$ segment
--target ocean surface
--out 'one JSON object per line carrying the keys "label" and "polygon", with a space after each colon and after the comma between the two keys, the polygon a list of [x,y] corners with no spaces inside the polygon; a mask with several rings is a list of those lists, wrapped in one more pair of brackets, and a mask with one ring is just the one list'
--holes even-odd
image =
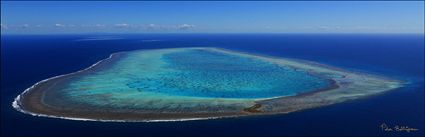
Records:
{"label": "ocean surface", "polygon": [[[1,35],[1,136],[9,137],[18,136],[44,136],[89,136],[93,137],[122,136],[228,136],[236,137],[241,136],[424,136],[424,34],[418,34],[107,34],[87,34],[83,35]],[[173,122],[134,123],[91,122],[66,120],[31,116],[14,110],[11,104],[14,98],[33,84],[44,79],[58,75],[74,72],[85,68],[115,52],[142,49],[173,48],[175,47],[217,47],[257,54],[313,61],[357,72],[374,74],[402,80],[408,83],[405,87],[377,95],[324,107],[301,111],[288,114],[193,121]],[[391,126],[406,126],[419,129],[419,131],[405,132],[385,132],[381,128],[382,123]]]}

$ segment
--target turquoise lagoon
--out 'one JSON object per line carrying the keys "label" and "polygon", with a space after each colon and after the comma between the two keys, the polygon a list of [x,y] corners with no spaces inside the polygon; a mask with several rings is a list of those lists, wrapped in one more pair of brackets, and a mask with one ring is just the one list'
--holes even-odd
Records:
{"label": "turquoise lagoon", "polygon": [[109,66],[93,72],[73,78],[53,92],[60,92],[60,95],[74,103],[76,102],[101,107],[108,107],[146,109],[168,108],[162,111],[173,111],[195,107],[212,107],[222,103],[244,103],[257,99],[261,99],[295,95],[300,93],[313,91],[327,87],[331,84],[329,80],[309,74],[307,71],[299,70],[287,66],[283,66],[255,58],[245,57],[203,48],[177,49],[126,52],[119,60]]}
{"label": "turquoise lagoon", "polygon": [[193,49],[189,50],[164,54],[154,60],[152,56],[146,56],[144,52],[134,52],[130,53],[116,64],[107,70],[100,71],[90,75],[84,76],[77,80],[73,81],[63,90],[73,97],[84,96],[90,94],[118,94],[117,96],[123,96],[131,95],[130,98],[144,98],[149,95],[153,94],[163,96],[198,97],[203,98],[225,98],[244,99],[267,98],[294,95],[298,93],[312,91],[329,86],[329,81],[325,79],[315,76],[309,74],[305,71],[299,71],[293,68],[281,66],[253,58],[249,58],[212,51],[200,49]]}
{"label": "turquoise lagoon", "polygon": [[129,121],[148,120],[160,120],[220,117],[225,116],[252,115],[252,114],[288,112],[330,104],[392,89],[401,86],[398,82],[370,76],[357,74],[337,69],[332,69],[321,65],[284,59],[272,58],[215,48],[173,48],[171,49],[141,50],[112,54],[110,58],[104,60],[88,69],[42,81],[28,90],[15,100],[14,106],[23,111],[44,116],[82,118],[104,120],[125,120]]}

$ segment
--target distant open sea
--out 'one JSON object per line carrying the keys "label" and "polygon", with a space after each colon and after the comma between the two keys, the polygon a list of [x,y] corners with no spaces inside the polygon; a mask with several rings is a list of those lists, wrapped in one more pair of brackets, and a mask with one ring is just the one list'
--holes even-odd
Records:
{"label": "distant open sea", "polygon": [[[52,136],[59,137],[91,136],[89,137],[126,136],[146,137],[151,136],[209,136],[213,137],[222,136],[229,136],[233,137],[242,136],[424,136],[424,34],[418,34],[124,34],[88,34],[84,35],[1,35],[1,136],[8,137],[29,137],[34,136],[47,137]],[[354,71],[386,76],[410,82],[406,87],[381,94],[343,103],[281,115],[257,116],[194,121],[174,122],[135,123],[84,122],[31,116],[17,111],[12,108],[11,103],[16,96],[35,83],[47,78],[80,70],[85,68],[115,52],[142,49],[171,48],[179,47],[219,47],[234,50],[273,56],[309,60]],[[384,123],[390,126],[407,126],[419,129],[419,131],[408,132],[384,132],[379,126]]]}

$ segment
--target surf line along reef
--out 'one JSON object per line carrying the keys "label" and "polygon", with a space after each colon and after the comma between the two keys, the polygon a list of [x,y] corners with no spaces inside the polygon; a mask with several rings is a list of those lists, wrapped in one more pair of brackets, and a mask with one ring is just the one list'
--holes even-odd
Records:
{"label": "surf line along reef", "polygon": [[13,107],[21,112],[33,115],[78,120],[109,121],[123,121],[127,122],[144,121],[174,121],[271,114],[289,113],[294,111],[318,107],[355,99],[388,91],[404,85],[399,81],[367,74],[356,73],[312,62],[281,58],[269,57],[217,48],[205,48],[178,48],[143,50],[115,53],[108,58],[100,61],[88,68],[80,71],[50,78],[39,82],[32,86],[16,97],[13,103]]}

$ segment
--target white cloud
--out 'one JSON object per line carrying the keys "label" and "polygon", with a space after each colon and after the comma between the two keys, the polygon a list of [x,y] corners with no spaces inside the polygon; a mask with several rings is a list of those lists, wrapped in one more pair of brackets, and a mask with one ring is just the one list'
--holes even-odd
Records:
{"label": "white cloud", "polygon": [[1,23],[1,29],[23,29],[30,28],[39,29],[45,27],[53,27],[57,29],[65,28],[68,29],[87,28],[87,30],[96,29],[96,31],[100,31],[104,30],[106,31],[113,27],[118,28],[127,29],[130,31],[156,31],[160,32],[184,30],[190,30],[196,27],[194,26],[196,25],[188,24],[152,24],[130,24],[126,23],[110,24],[112,25],[98,23],[96,24],[67,24],[57,23],[52,25],[40,24],[9,24],[7,25],[3,23]]}
{"label": "white cloud", "polygon": [[326,31],[340,31],[348,28],[344,28],[340,26],[319,26],[317,27],[319,30]]}
{"label": "white cloud", "polygon": [[130,25],[126,23],[123,23],[119,24],[115,24],[115,27],[122,28],[126,28],[130,26]]}
{"label": "white cloud", "polygon": [[106,27],[106,25],[104,24],[96,24],[95,27]]}
{"label": "white cloud", "polygon": [[150,29],[155,29],[157,25],[153,24],[149,24],[147,28]]}
{"label": "white cloud", "polygon": [[319,26],[318,28],[321,30],[327,30],[332,29],[328,26]]}
{"label": "white cloud", "polygon": [[63,24],[54,24],[55,27],[65,27],[65,25]]}
{"label": "white cloud", "polygon": [[177,28],[181,30],[187,30],[191,29],[195,27],[194,25],[186,24],[181,24],[183,25],[179,25]]}
{"label": "white cloud", "polygon": [[5,24],[0,24],[0,28],[3,29],[8,29],[8,26]]}
{"label": "white cloud", "polygon": [[24,24],[20,27],[23,28],[28,28],[30,26],[28,24]]}
{"label": "white cloud", "polygon": [[339,26],[336,26],[335,29],[337,30],[341,30],[343,28]]}

